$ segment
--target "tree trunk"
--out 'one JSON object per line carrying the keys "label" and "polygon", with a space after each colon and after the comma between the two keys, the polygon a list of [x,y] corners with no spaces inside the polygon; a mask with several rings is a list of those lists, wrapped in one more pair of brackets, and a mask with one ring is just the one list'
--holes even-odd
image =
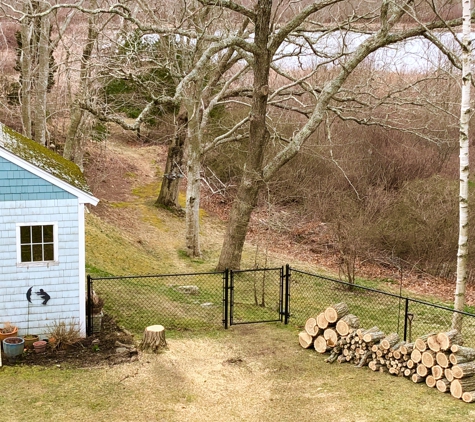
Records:
{"label": "tree trunk", "polygon": [[250,115],[249,142],[247,157],[237,195],[231,210],[217,269],[221,271],[227,268],[234,269],[240,269],[242,251],[251,215],[257,203],[259,191],[263,184],[262,171],[264,152],[269,139],[269,134],[266,123],[267,104],[269,89],[268,83],[271,57],[271,53],[268,48],[268,40],[270,32],[270,21],[272,9],[272,0],[258,0],[255,10],[256,14],[254,46],[258,50],[254,54],[253,81],[253,94]]}
{"label": "tree trunk", "polygon": [[[459,202],[459,231],[457,261],[457,274],[454,305],[454,310],[463,311],[465,303],[465,293],[467,278],[468,238],[468,222],[469,212],[468,208],[469,186],[469,125],[471,113],[470,104],[470,89],[472,77],[471,68],[471,0],[462,0],[463,25],[462,28],[463,33],[461,46],[462,48],[462,87],[459,142],[460,150],[459,154],[460,166],[459,187],[460,185]],[[452,328],[461,332],[462,326],[462,314],[454,312],[452,322]]]}
{"label": "tree trunk", "polygon": [[73,161],[83,170],[83,150],[82,137],[78,134],[85,112],[80,106],[79,98],[84,96],[87,92],[89,70],[89,63],[95,43],[99,34],[95,27],[96,15],[90,15],[88,22],[88,32],[86,45],[84,47],[81,60],[81,68],[80,72],[78,93],[76,95],[76,99],[72,102],[70,122],[64,148],[63,154],[64,158]]}
{"label": "tree trunk", "polygon": [[179,187],[182,175],[181,168],[183,164],[183,160],[184,154],[188,120],[186,111],[183,111],[178,114],[175,126],[175,134],[170,145],[169,144],[166,164],[159,195],[154,205],[161,205],[165,207],[177,210],[180,209],[178,201]]}
{"label": "tree trunk", "polygon": [[450,382],[452,382],[454,379],[454,377],[451,369],[450,368],[446,368],[444,371],[444,375],[446,379]]}
{"label": "tree trunk", "polygon": [[186,207],[186,248],[188,256],[192,258],[196,258],[201,257],[200,242],[199,234],[200,228],[199,216],[200,196],[201,178],[200,174],[201,166],[201,145],[199,133],[199,104],[193,101],[193,106],[188,111],[188,115],[193,115],[193,117],[188,123],[187,174]]}
{"label": "tree trunk", "polygon": [[150,349],[151,351],[156,353],[167,346],[165,335],[165,328],[161,325],[154,325],[146,328],[143,334],[143,338],[139,346],[141,350],[146,350]]}
{"label": "tree trunk", "polygon": [[411,360],[417,363],[421,362],[422,357],[422,353],[421,351],[417,349],[413,349],[413,350],[411,353]]}
{"label": "tree trunk", "polygon": [[427,350],[427,339],[435,334],[436,333],[431,333],[418,337],[414,343],[414,347],[420,351],[421,352],[425,352],[423,351]]}
{"label": "tree trunk", "polygon": [[417,374],[422,377],[426,377],[428,375],[428,371],[429,372],[427,367],[421,363],[419,363],[416,370]]}
{"label": "tree trunk", "polygon": [[[24,135],[29,138],[32,138],[32,126],[31,103],[31,95],[33,83],[32,79],[33,77],[32,69],[33,65],[33,39],[34,25],[31,18],[25,18],[21,25],[20,35],[21,43],[20,61],[21,81],[21,116]],[[25,13],[29,13],[29,6],[26,1],[24,4],[25,9]]]}
{"label": "tree trunk", "polygon": [[415,383],[421,383],[425,381],[425,378],[421,376],[416,373],[412,375],[411,380]]}
{"label": "tree trunk", "polygon": [[[35,100],[34,113],[34,140],[42,145],[46,145],[47,141],[46,137],[47,127],[46,129],[47,111],[47,95],[50,71],[50,32],[51,28],[50,17],[49,15],[45,15],[40,18],[39,29],[40,31],[38,45],[38,65],[37,78],[34,93]],[[40,12],[45,6],[46,5],[41,5]]]}

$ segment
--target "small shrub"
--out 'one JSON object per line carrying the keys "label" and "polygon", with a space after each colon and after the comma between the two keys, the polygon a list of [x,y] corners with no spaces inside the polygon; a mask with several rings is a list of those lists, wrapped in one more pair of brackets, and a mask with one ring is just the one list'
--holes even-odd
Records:
{"label": "small shrub", "polygon": [[15,330],[18,328],[15,326],[8,321],[3,324],[3,328],[0,328],[0,333],[5,334],[9,334],[15,332]]}
{"label": "small shrub", "polygon": [[64,349],[71,345],[75,344],[79,341],[81,336],[80,327],[79,323],[73,319],[67,321],[55,321],[47,327],[47,335],[49,338],[49,343],[53,349]]}

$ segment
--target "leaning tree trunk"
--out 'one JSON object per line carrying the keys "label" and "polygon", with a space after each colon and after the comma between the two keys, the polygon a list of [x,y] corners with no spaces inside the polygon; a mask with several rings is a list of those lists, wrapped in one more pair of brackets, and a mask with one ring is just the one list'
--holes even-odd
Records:
{"label": "leaning tree trunk", "polygon": [[157,206],[161,205],[173,209],[179,209],[178,197],[179,191],[180,180],[182,176],[181,169],[184,153],[187,130],[187,124],[188,120],[186,111],[183,111],[178,114],[176,124],[175,134],[168,148],[167,161],[159,195],[155,203]]}
{"label": "leaning tree trunk", "polygon": [[[457,276],[455,294],[454,309],[459,311],[463,310],[465,303],[465,291],[467,279],[468,235],[468,222],[469,168],[469,124],[471,112],[470,107],[471,63],[471,0],[462,0],[463,12],[462,64],[462,89],[460,123],[460,135],[459,139],[460,147],[460,184],[459,207],[459,234],[457,260]],[[452,328],[461,332],[462,324],[462,314],[455,312],[452,321]]]}
{"label": "leaning tree trunk", "polygon": [[257,50],[254,54],[253,85],[253,95],[250,114],[249,145],[247,157],[243,174],[238,190],[237,196],[232,207],[217,269],[218,271],[228,268],[237,270],[240,266],[242,251],[251,215],[257,203],[259,191],[263,184],[262,173],[264,151],[269,139],[269,134],[266,124],[266,117],[269,88],[268,84],[271,54],[268,48],[269,29],[272,5],[272,1],[266,0],[259,0],[256,8],[255,39],[254,44]]}

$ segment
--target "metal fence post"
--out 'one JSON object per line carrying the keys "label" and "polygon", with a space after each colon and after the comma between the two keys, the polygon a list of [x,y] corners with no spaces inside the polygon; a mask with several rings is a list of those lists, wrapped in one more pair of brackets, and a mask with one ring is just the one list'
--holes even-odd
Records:
{"label": "metal fence post", "polygon": [[88,336],[92,335],[93,330],[92,323],[92,279],[90,275],[88,273],[87,278],[87,290],[86,311],[86,318],[87,316],[86,325],[86,335]]}
{"label": "metal fence post", "polygon": [[233,325],[234,303],[234,271],[230,269],[229,274],[229,325]]}
{"label": "metal fence post", "polygon": [[223,319],[223,324],[225,329],[229,329],[229,321],[228,317],[229,311],[229,270],[225,269],[223,273],[223,314],[224,312]]}
{"label": "metal fence post", "polygon": [[405,301],[405,305],[404,324],[404,341],[407,341],[407,333],[409,317],[408,318],[409,304],[409,300],[406,296]]}
{"label": "metal fence post", "polygon": [[290,314],[290,284],[291,272],[290,265],[286,263],[285,270],[285,281],[284,308],[284,324],[288,325]]}
{"label": "metal fence post", "polygon": [[285,276],[285,272],[284,267],[283,265],[280,269],[280,273],[279,294],[279,307],[278,312],[279,310],[279,318],[280,322],[283,322],[284,318],[284,292]]}

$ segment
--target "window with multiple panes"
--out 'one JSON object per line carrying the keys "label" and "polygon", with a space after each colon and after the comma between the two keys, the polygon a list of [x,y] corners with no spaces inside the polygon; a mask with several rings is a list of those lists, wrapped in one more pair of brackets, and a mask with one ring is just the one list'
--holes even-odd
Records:
{"label": "window with multiple panes", "polygon": [[18,225],[17,228],[18,263],[46,263],[56,261],[56,249],[57,243],[56,236],[56,224],[52,223],[47,223],[45,224]]}

